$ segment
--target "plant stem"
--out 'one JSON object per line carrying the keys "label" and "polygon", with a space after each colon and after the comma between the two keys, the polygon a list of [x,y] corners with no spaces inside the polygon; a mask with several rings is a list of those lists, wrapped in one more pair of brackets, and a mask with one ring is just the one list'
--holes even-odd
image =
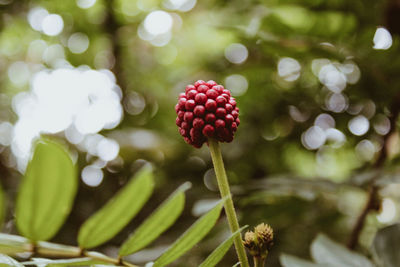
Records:
{"label": "plant stem", "polygon": [[[379,178],[379,173],[373,177],[369,183],[369,187],[368,200],[364,208],[358,218],[352,230],[347,246],[349,249],[354,250],[358,242],[360,235],[365,223],[366,218],[370,211],[376,209],[377,205],[376,203],[377,201],[379,188],[375,181]],[[374,169],[381,170],[388,156],[387,146],[388,146],[389,139],[393,133],[395,133],[397,129],[397,121],[399,117],[400,113],[400,92],[394,98],[393,102],[391,106],[389,118],[390,124],[390,129],[383,138],[383,144],[376,161],[373,166]]]}
{"label": "plant stem", "polygon": [[347,244],[347,247],[352,250],[354,250],[358,242],[358,240],[362,230],[365,223],[365,220],[369,212],[374,209],[377,205],[376,204],[378,191],[378,187],[374,185],[372,185],[369,190],[367,203],[358,218],[354,226],[349,240]]}
{"label": "plant stem", "polygon": [[51,243],[47,242],[39,242],[32,246],[23,246],[23,249],[28,252],[32,252],[32,248],[34,248],[35,254],[46,257],[57,258],[77,258],[86,257],[104,262],[109,263],[116,265],[131,267],[138,267],[138,266],[122,260],[118,258],[113,258],[97,252],[91,251],[84,251],[78,247],[71,246]]}
{"label": "plant stem", "polygon": [[254,267],[264,267],[265,257],[255,256],[253,258],[254,263]]}
{"label": "plant stem", "polygon": [[[217,140],[213,139],[209,139],[208,142],[211,155],[213,163],[218,185],[220,193],[222,198],[228,197],[224,205],[224,207],[228,222],[232,233],[233,233],[239,230],[239,225],[236,214],[230,190],[228,181],[225,170],[221,152],[219,144]],[[239,235],[234,239],[234,243],[237,254],[242,267],[249,267],[249,265],[245,249],[242,243],[241,235]]]}

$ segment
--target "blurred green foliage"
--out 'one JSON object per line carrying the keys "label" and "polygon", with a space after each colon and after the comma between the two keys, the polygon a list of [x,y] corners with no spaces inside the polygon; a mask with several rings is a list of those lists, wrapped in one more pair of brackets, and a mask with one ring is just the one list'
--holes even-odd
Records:
{"label": "blurred green foliage", "polygon": [[[54,241],[74,244],[79,226],[93,213],[106,203],[141,165],[144,160],[152,162],[156,168],[156,199],[122,232],[101,248],[106,252],[121,244],[127,234],[145,218],[179,185],[189,179],[194,185],[187,199],[190,204],[201,198],[214,200],[218,196],[214,178],[210,173],[211,161],[206,146],[198,150],[186,145],[176,130],[174,107],[178,94],[197,79],[214,80],[233,90],[239,106],[241,123],[234,141],[223,146],[224,157],[243,225],[255,225],[262,222],[270,223],[276,232],[275,246],[269,256],[269,266],[278,266],[279,254],[283,252],[309,258],[309,246],[317,233],[324,232],[340,243],[346,241],[367,197],[368,179],[359,175],[373,172],[374,162],[386,151],[380,192],[382,211],[368,215],[361,237],[361,250],[370,247],[375,233],[380,227],[399,221],[398,169],[399,139],[396,122],[392,123],[389,138],[384,137],[389,132],[387,124],[394,106],[400,106],[398,100],[400,82],[399,31],[399,7],[396,1],[294,0],[225,1],[221,0],[181,1],[195,3],[194,7],[186,11],[178,10],[179,1],[155,0],[70,0],[2,0],[0,4],[1,20],[0,33],[0,121],[14,124],[18,119],[15,109],[16,95],[29,90],[33,74],[41,70],[59,68],[60,60],[69,62],[74,68],[84,65],[94,69],[111,69],[122,92],[123,120],[115,129],[101,131],[102,135],[116,140],[120,147],[119,157],[103,166],[104,178],[99,186],[91,187],[81,181],[74,209]],[[21,177],[10,143],[1,139],[1,181],[7,195],[13,197]],[[172,19],[169,41],[146,40],[144,22],[148,15],[157,10],[168,12]],[[63,18],[63,29],[58,35],[51,36],[34,29],[28,19],[33,9],[40,7]],[[221,241],[226,239],[222,231],[215,230],[210,246],[199,247],[182,261],[180,266],[196,266]],[[153,256],[166,244],[175,239],[182,228],[189,226],[195,213],[186,208],[180,221],[167,232],[167,236],[153,244]],[[391,32],[392,43],[389,49],[373,49],[374,34],[381,25]],[[89,45],[82,53],[73,53],[69,41],[73,33],[82,33],[88,37]],[[76,154],[79,170],[97,161],[96,157],[65,141]],[[232,44],[243,44],[248,54],[241,63],[235,63],[228,49]],[[4,232],[13,233],[17,230],[12,223],[5,223]],[[230,258],[226,257],[224,266],[231,266],[235,263],[233,250]],[[15,62],[24,62],[24,68],[11,68]],[[142,254],[134,258],[145,262],[151,260]],[[243,50],[233,50],[233,56],[243,56]],[[5,219],[10,222],[12,215],[9,211]],[[64,141],[64,133],[56,135]]]}

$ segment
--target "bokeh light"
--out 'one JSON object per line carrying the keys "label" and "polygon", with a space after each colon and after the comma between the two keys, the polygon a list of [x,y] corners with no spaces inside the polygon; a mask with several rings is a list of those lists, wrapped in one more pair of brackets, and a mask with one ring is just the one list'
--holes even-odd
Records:
{"label": "bokeh light", "polygon": [[314,150],[319,148],[325,143],[326,139],[326,135],[324,131],[320,127],[316,126],[311,126],[307,131],[303,133],[301,137],[301,141],[304,146],[305,147],[310,150]]}
{"label": "bokeh light", "polygon": [[[74,129],[82,135],[94,134],[103,129],[111,129],[118,125],[122,117],[122,108],[120,101],[119,89],[109,72],[105,71],[97,71],[86,68],[79,68],[59,69],[52,71],[46,70],[38,72],[33,78],[31,92],[17,94],[13,100],[13,106],[14,110],[18,116],[18,120],[15,125],[12,146],[13,153],[19,158],[27,160],[30,153],[32,141],[42,133],[56,133],[70,129]],[[73,134],[69,130],[68,135],[71,139],[73,143],[77,143],[77,134]],[[115,144],[113,144],[112,152],[113,158],[115,157]]]}
{"label": "bokeh light", "polygon": [[1,122],[0,125],[0,144],[4,146],[8,146],[11,144],[12,138],[13,125],[9,122]]}
{"label": "bokeh light", "polygon": [[373,42],[374,44],[373,48],[379,50],[385,50],[389,49],[392,45],[393,42],[392,37],[389,31],[386,29],[382,27],[378,27],[373,38]]}
{"label": "bokeh light", "polygon": [[238,74],[234,74],[227,77],[226,76],[225,83],[225,87],[228,88],[231,92],[233,96],[240,96],[246,93],[246,92],[248,88],[248,83],[247,78],[242,75]]}
{"label": "bokeh light", "polygon": [[289,114],[294,121],[300,122],[304,122],[308,119],[310,114],[306,112],[301,112],[296,106],[290,105],[289,108]]}
{"label": "bokeh light", "polygon": [[115,140],[104,138],[98,143],[97,148],[97,154],[102,160],[106,161],[110,161],[114,159],[118,156],[119,150],[119,145]]}
{"label": "bokeh light", "polygon": [[77,6],[83,9],[87,9],[93,6],[96,2],[96,0],[76,0]]}
{"label": "bokeh light", "polygon": [[164,6],[168,9],[173,10],[177,10],[182,12],[186,12],[191,10],[192,9],[193,9],[196,4],[197,1],[195,0],[165,0],[163,3]]}
{"label": "bokeh light", "polygon": [[144,27],[147,32],[152,35],[157,35],[164,34],[170,31],[172,27],[173,21],[173,20],[170,14],[164,11],[158,10],[159,11],[154,11],[147,15],[144,21]]}
{"label": "bokeh light", "polygon": [[50,14],[43,18],[42,25],[41,27],[44,34],[51,36],[55,36],[61,33],[63,29],[64,25],[64,24],[63,20],[61,16],[57,14]]}
{"label": "bokeh light", "polygon": [[60,62],[64,62],[63,59],[65,59],[65,55],[64,48],[62,45],[58,44],[54,44],[49,46],[44,50],[42,57],[42,60],[47,64],[53,67],[56,67]]}
{"label": "bokeh light", "polygon": [[396,217],[397,213],[397,207],[395,201],[394,201],[390,198],[384,198],[382,202],[381,209],[381,210],[377,216],[378,221],[382,223],[389,223],[393,221]]}
{"label": "bokeh light", "polygon": [[103,171],[99,168],[98,167],[93,165],[89,165],[89,166],[84,167],[81,174],[82,180],[85,184],[91,187],[96,187],[100,185],[103,180]]}
{"label": "bokeh light", "polygon": [[347,81],[346,76],[336,67],[332,64],[327,64],[321,68],[318,75],[321,83],[323,84],[330,90],[334,93],[339,93],[343,91],[345,89]]}
{"label": "bokeh light", "polygon": [[300,77],[301,66],[299,62],[295,59],[286,57],[285,58],[281,58],[278,63],[278,75],[284,79],[285,81],[292,82],[296,80]]}
{"label": "bokeh light", "polygon": [[89,45],[89,39],[87,35],[83,33],[79,33],[79,32],[71,35],[68,40],[68,47],[71,52],[75,54],[80,54],[84,52],[88,49]]}
{"label": "bokeh light", "polygon": [[136,92],[129,92],[127,96],[124,99],[124,107],[127,112],[132,115],[137,115],[141,113],[143,111],[146,106],[146,102],[143,96],[140,94]]}
{"label": "bokeh light", "polygon": [[225,56],[228,61],[235,64],[240,64],[242,63],[247,59],[248,55],[248,51],[246,47],[242,44],[238,43],[232,43],[234,44],[230,44],[225,50]]}
{"label": "bokeh light", "polygon": [[28,21],[30,25],[34,30],[38,31],[42,31],[42,25],[43,21],[49,14],[47,10],[41,7],[35,7],[28,12]]}
{"label": "bokeh light", "polygon": [[382,135],[386,135],[390,130],[390,121],[387,116],[386,116],[382,114],[378,114],[374,120],[373,126],[375,131],[379,134]]}
{"label": "bokeh light", "polygon": [[350,120],[348,124],[348,129],[349,127],[350,132],[357,136],[361,136],[365,134],[366,134],[369,129],[370,124],[368,119],[364,116],[362,115],[358,115]]}
{"label": "bokeh light", "polygon": [[173,18],[169,13],[161,10],[157,10],[149,13],[146,17],[143,22],[138,28],[138,36],[142,39],[150,42],[152,45],[160,47],[164,46],[168,44],[172,37]]}
{"label": "bokeh light", "polygon": [[359,157],[360,158],[366,161],[368,161],[372,160],[376,151],[374,144],[369,140],[365,139],[363,140],[362,140],[357,144],[355,148],[356,152]]}
{"label": "bokeh light", "polygon": [[325,113],[321,113],[323,114],[318,115],[315,120],[313,124],[319,127],[324,130],[326,130],[330,128],[334,128],[335,126],[335,119],[330,115]]}
{"label": "bokeh light", "polygon": [[346,141],[346,137],[343,132],[335,128],[329,128],[325,130],[326,138],[327,143],[328,143],[334,148],[338,148],[342,146]]}
{"label": "bokeh light", "polygon": [[16,85],[17,86],[21,86],[26,85],[29,81],[31,73],[29,69],[29,67],[25,62],[21,61],[18,61],[11,64],[8,70],[8,76],[12,83]]}
{"label": "bokeh light", "polygon": [[333,112],[338,113],[344,112],[347,109],[348,105],[348,101],[344,94],[336,93],[332,93],[334,94],[330,94],[326,97],[325,104],[327,109]]}

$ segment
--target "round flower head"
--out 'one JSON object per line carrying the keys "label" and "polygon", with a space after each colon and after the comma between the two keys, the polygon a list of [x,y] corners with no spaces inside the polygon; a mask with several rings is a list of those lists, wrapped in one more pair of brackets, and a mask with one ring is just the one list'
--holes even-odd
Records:
{"label": "round flower head", "polygon": [[187,143],[199,149],[208,138],[214,138],[221,142],[231,142],[235,132],[240,123],[238,116],[240,111],[236,106],[236,101],[231,95],[230,91],[213,81],[204,82],[200,80],[191,85],[186,86],[185,93],[181,93],[177,104],[175,108],[177,115],[176,124],[179,128],[179,132]]}

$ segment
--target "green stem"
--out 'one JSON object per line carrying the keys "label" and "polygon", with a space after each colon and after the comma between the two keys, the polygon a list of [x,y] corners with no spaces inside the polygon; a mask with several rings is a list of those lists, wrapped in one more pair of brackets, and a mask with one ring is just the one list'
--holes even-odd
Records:
{"label": "green stem", "polygon": [[265,257],[254,256],[253,258],[254,262],[254,267],[264,267]]}
{"label": "green stem", "polygon": [[117,265],[125,266],[130,267],[138,267],[138,266],[125,261],[119,258],[113,258],[97,252],[91,251],[85,251],[78,247],[71,246],[51,243],[42,241],[37,243],[32,246],[26,246],[22,247],[27,251],[31,251],[34,250],[36,254],[42,256],[46,257],[63,258],[74,258],[87,257],[92,259]]}
{"label": "green stem", "polygon": [[[239,225],[234,207],[233,202],[231,195],[228,181],[224,166],[224,165],[220,148],[218,141],[214,139],[209,139],[208,142],[211,155],[218,184],[219,190],[222,198],[228,197],[224,205],[225,211],[230,228],[232,233],[233,233],[239,230]],[[242,267],[249,267],[249,265],[245,249],[242,242],[241,235],[239,235],[234,239],[234,243],[237,254]]]}

